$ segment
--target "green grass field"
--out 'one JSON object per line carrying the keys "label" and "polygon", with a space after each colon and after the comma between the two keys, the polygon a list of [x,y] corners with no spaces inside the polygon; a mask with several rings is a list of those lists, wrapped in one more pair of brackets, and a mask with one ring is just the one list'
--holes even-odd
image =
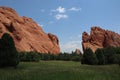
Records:
{"label": "green grass field", "polygon": [[82,65],[81,66],[80,62],[63,61],[41,61],[39,62],[21,62],[19,65],[17,69],[11,68],[6,68],[0,69],[0,80],[120,80],[120,66],[116,65],[110,65],[98,66]]}

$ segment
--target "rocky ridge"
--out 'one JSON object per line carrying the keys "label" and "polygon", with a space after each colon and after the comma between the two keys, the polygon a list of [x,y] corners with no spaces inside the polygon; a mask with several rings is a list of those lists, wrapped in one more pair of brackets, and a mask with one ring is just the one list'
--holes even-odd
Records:
{"label": "rocky ridge", "polygon": [[119,47],[120,45],[120,35],[114,32],[107,30],[105,30],[97,26],[95,26],[91,28],[90,36],[87,32],[83,32],[82,37],[82,42],[83,52],[86,48],[90,48],[94,51],[92,52],[95,52],[97,48],[103,48],[111,46],[115,47]]}
{"label": "rocky ridge", "polygon": [[48,53],[59,54],[60,50],[59,44],[59,40],[58,40],[57,36],[50,33],[46,34],[38,24],[30,18],[24,16],[22,17],[18,15],[14,9],[7,7],[0,7],[0,38],[4,33],[8,33],[13,37],[15,44],[15,45],[18,51],[34,51],[44,53]]}

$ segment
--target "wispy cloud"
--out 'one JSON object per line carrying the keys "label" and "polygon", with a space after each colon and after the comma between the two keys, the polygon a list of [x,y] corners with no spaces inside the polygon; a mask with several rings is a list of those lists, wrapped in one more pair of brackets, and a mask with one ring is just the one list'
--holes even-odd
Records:
{"label": "wispy cloud", "polygon": [[62,52],[69,52],[73,51],[77,48],[80,49],[81,42],[79,41],[69,41],[69,42],[61,44],[60,45]]}
{"label": "wispy cloud", "polygon": [[59,6],[56,10],[57,11],[60,13],[65,13],[66,11],[67,10],[63,7]]}
{"label": "wispy cloud", "polygon": [[64,19],[68,18],[68,15],[64,14],[56,14],[55,17],[57,20]]}
{"label": "wispy cloud", "polygon": [[72,11],[81,11],[82,9],[83,8],[79,8],[73,7],[67,10]]}
{"label": "wispy cloud", "polygon": [[51,17],[52,16],[56,16],[55,17],[57,20],[64,19],[68,18],[69,16],[67,13],[67,12],[74,11],[76,12],[81,11],[81,8],[71,7],[72,8],[67,8],[60,6],[59,5],[56,9],[52,9],[50,12]]}
{"label": "wispy cloud", "polygon": [[58,8],[54,10],[55,9],[51,10],[53,12],[64,13],[66,12],[66,9],[63,7],[59,6]]}
{"label": "wispy cloud", "polygon": [[82,45],[81,47],[82,39],[81,35],[82,37],[82,35],[81,34],[76,36],[72,36],[68,39],[70,39],[68,42],[64,43],[60,43],[61,51],[64,52],[70,52],[75,50],[76,49],[80,49],[82,52]]}
{"label": "wispy cloud", "polygon": [[67,19],[68,17],[68,15],[66,13],[66,8],[59,6],[58,8],[54,9],[51,10],[50,15],[52,15],[56,18],[55,19],[59,20],[62,19]]}

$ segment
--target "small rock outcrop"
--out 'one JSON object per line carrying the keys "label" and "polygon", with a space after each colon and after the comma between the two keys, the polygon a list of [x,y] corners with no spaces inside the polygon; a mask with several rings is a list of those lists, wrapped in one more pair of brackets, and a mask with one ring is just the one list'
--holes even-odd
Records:
{"label": "small rock outcrop", "polygon": [[94,27],[91,28],[90,36],[88,33],[84,32],[83,31],[82,38],[82,42],[83,52],[86,48],[90,48],[94,51],[92,52],[95,52],[97,48],[103,48],[111,46],[115,47],[119,47],[120,45],[120,35],[114,32],[107,30],[105,30],[99,27],[96,26]]}
{"label": "small rock outcrop", "polygon": [[24,17],[24,16],[22,17],[17,14],[16,11],[11,8],[7,7],[0,7],[0,39],[1,37],[4,33],[8,33],[13,37],[15,44],[16,47],[18,51],[34,51],[44,53],[48,53],[59,54],[60,50],[59,44],[59,40],[58,40],[57,36],[54,35],[50,33],[46,34],[39,25],[30,18]]}
{"label": "small rock outcrop", "polygon": [[76,49],[74,53],[78,54],[82,54],[80,50],[81,49]]}

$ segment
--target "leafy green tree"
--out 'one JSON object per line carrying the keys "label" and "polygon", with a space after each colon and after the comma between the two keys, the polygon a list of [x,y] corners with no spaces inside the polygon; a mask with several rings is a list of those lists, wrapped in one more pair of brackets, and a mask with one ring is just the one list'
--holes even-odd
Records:
{"label": "leafy green tree", "polygon": [[101,49],[97,49],[95,52],[96,56],[98,60],[98,64],[101,65],[105,64],[105,57],[103,53],[103,50]]}
{"label": "leafy green tree", "polygon": [[83,64],[87,64],[94,65],[98,63],[97,57],[96,56],[90,48],[87,48],[84,52],[81,63]]}
{"label": "leafy green tree", "polygon": [[3,35],[0,41],[0,67],[14,66],[15,68],[19,63],[19,55],[17,51],[12,37],[7,33],[3,34]]}

